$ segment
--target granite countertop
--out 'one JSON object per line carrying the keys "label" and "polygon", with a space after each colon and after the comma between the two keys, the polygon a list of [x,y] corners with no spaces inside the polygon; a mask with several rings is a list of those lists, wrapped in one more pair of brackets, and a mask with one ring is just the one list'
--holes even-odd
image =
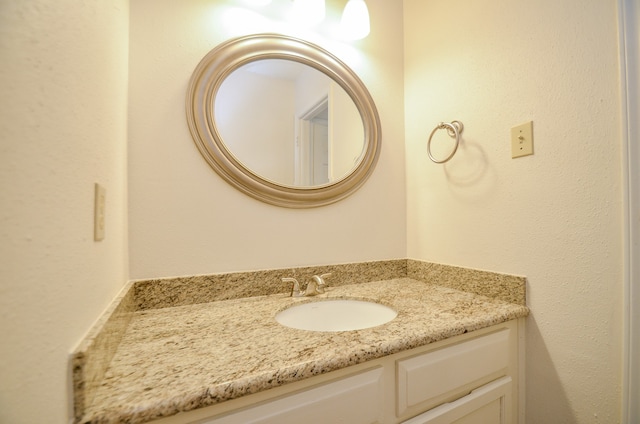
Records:
{"label": "granite countertop", "polygon": [[[284,293],[154,309],[138,310],[134,312],[90,404],[83,410],[82,423],[139,423],[214,404],[423,345],[527,315],[529,311],[526,306],[437,285],[406,277],[327,288],[327,292],[314,298],[292,298]],[[287,328],[277,323],[274,317],[277,312],[299,302],[316,301],[325,298],[349,298],[370,300],[393,307],[399,313],[395,319],[378,327],[347,332],[316,332]]]}

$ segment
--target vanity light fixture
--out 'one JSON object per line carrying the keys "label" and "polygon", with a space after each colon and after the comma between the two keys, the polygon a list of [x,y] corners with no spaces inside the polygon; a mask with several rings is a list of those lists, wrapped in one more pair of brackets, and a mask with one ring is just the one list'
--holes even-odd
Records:
{"label": "vanity light fixture", "polygon": [[294,14],[295,18],[306,24],[317,24],[323,21],[325,17],[325,0],[294,0]]}
{"label": "vanity light fixture", "polygon": [[271,3],[273,1],[271,0],[246,0],[244,1],[253,6],[265,6]]}
{"label": "vanity light fixture", "polygon": [[352,40],[358,40],[366,37],[370,31],[370,20],[367,6],[364,0],[349,0],[346,5],[343,12],[341,22],[341,31],[345,39]]}

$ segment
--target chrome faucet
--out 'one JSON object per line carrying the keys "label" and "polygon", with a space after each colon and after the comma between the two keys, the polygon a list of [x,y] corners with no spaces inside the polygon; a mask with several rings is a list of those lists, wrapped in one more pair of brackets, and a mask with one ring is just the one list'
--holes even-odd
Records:
{"label": "chrome faucet", "polygon": [[320,276],[314,275],[311,280],[307,285],[304,291],[301,291],[299,282],[296,278],[288,277],[280,279],[284,282],[291,282],[293,283],[290,297],[314,296],[325,292],[326,283],[323,278],[329,277],[331,273],[320,274]]}

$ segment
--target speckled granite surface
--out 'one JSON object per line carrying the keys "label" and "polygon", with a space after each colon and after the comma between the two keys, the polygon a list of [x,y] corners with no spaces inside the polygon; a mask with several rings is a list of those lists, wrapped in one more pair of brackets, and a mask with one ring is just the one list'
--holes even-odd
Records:
{"label": "speckled granite surface", "polygon": [[418,280],[473,293],[522,305],[526,305],[526,278],[524,277],[446,265],[412,260],[407,260],[407,276]]}
{"label": "speckled granite surface", "polygon": [[[524,306],[524,278],[405,260],[358,264],[234,274],[212,277],[195,277],[215,280],[236,290],[208,289],[209,284],[195,282],[202,290],[190,286],[191,279],[156,280],[152,282],[135,282],[117,299],[118,303],[90,334],[73,356],[76,409],[76,423],[139,423],[210,405],[415,347],[527,315],[529,310]],[[346,332],[324,333],[290,329],[279,325],[274,318],[275,312],[308,298],[290,298],[279,279],[284,276],[305,277],[324,272],[335,272],[330,279],[328,293],[310,300],[339,297],[368,299],[391,306],[399,312],[395,320],[375,328]],[[249,296],[265,279],[269,279],[267,294]],[[465,278],[472,282],[469,291],[462,291]],[[447,284],[437,285],[429,283],[441,277]],[[483,288],[483,280],[487,285],[498,284],[501,288]],[[483,291],[494,295],[489,297],[476,294]],[[189,295],[179,293],[186,288]]]}
{"label": "speckled granite surface", "polygon": [[290,291],[290,285],[281,281],[282,276],[297,278],[301,284],[311,279],[313,275],[332,273],[332,276],[326,280],[330,286],[335,286],[390,279],[407,275],[407,260],[390,260],[347,264],[280,269],[198,276],[148,280],[135,282],[135,297],[138,309],[151,309],[177,306],[282,293]]}
{"label": "speckled granite surface", "polygon": [[72,356],[71,362],[74,390],[74,407],[76,411],[84,410],[88,405],[92,404],[97,390],[101,384],[110,363],[123,337],[135,310],[134,295],[130,282],[114,300],[108,309],[94,326],[89,334],[85,337]]}

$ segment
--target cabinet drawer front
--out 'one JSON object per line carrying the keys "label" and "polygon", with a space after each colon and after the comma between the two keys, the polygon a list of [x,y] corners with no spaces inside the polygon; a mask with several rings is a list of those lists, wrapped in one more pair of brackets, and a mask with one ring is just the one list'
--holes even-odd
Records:
{"label": "cabinet drawer front", "polygon": [[302,391],[279,399],[238,411],[222,417],[205,421],[201,424],[324,424],[328,423],[343,424],[371,424],[382,423],[384,418],[384,389],[383,368],[379,367],[364,372]]}
{"label": "cabinet drawer front", "polygon": [[[448,394],[455,394],[456,390],[471,390],[491,380],[506,374],[509,363],[509,345],[510,329],[503,329],[497,332],[397,362],[398,394],[398,415],[400,416],[410,408],[424,403],[434,402]],[[473,387],[464,387],[477,382],[477,386]]]}
{"label": "cabinet drawer front", "polygon": [[509,423],[508,398],[511,391],[511,377],[504,377],[475,390],[468,395],[453,402],[442,405],[403,423],[404,424],[464,424],[479,423],[504,424]]}

